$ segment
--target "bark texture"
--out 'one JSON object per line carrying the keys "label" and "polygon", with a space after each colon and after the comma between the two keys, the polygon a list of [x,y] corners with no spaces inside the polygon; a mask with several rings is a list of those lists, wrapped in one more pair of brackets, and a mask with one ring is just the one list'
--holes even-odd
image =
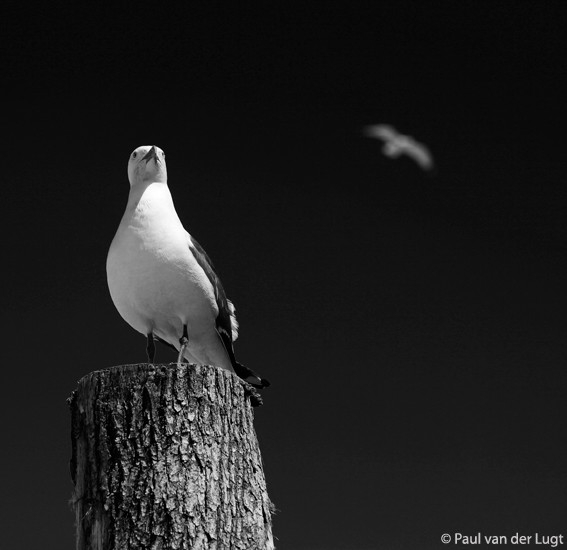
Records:
{"label": "bark texture", "polygon": [[77,550],[191,549],[210,550],[233,549],[269,550],[274,549],[271,522],[272,505],[267,494],[260,452],[253,424],[253,411],[245,388],[236,376],[222,369],[181,364],[159,365],[140,364],[115,367],[91,373],[80,380],[69,401],[72,414],[72,446],[71,473],[75,488],[72,500],[76,514]]}

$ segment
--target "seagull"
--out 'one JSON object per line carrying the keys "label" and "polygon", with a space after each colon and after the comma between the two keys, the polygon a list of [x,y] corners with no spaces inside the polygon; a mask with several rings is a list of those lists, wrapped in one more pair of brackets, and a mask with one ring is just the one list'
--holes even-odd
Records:
{"label": "seagull", "polygon": [[155,339],[178,350],[178,364],[184,360],[197,365],[214,365],[235,373],[254,387],[260,389],[268,386],[269,382],[235,360],[233,344],[239,334],[234,305],[227,299],[223,287],[210,259],[202,247],[184,228],[177,214],[167,182],[167,169],[163,150],[154,145],[137,147],[130,155],[128,165],[130,188],[127,206],[108,253],[106,267],[110,295],[119,313],[128,324],[146,337],[148,362],[153,363],[155,358]]}
{"label": "seagull", "polygon": [[391,158],[398,158],[400,155],[405,154],[414,160],[423,170],[428,171],[433,169],[433,159],[431,154],[427,147],[413,139],[412,137],[400,134],[396,129],[391,126],[383,124],[373,125],[364,127],[364,133],[367,137],[380,139],[384,141],[384,145],[382,151],[385,155]]}

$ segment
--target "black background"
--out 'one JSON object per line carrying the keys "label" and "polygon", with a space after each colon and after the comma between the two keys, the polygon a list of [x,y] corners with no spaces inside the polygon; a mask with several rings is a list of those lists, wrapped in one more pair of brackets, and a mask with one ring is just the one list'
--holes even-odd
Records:
{"label": "black background", "polygon": [[[177,6],[165,3],[4,3],[2,153],[3,287],[2,498],[3,548],[74,548],[74,520],[67,504],[72,488],[68,469],[70,420],[65,400],[83,374],[113,365],[145,361],[145,340],[121,319],[109,298],[105,270],[106,253],[127,201],[127,155],[140,144],[157,144],[167,153],[169,184],[181,219],[210,255],[238,312],[242,333],[236,345],[237,358],[272,381],[255,419],[270,496],[279,510],[273,526],[279,550],[305,550],[442,548],[441,533],[567,535],[566,357],[567,195],[565,183],[566,9],[561,2],[314,2],[210,3]],[[432,177],[407,158],[392,160],[382,156],[379,142],[362,137],[364,124],[387,123],[429,145],[438,166]],[[157,361],[174,361],[172,352],[159,346]]]}

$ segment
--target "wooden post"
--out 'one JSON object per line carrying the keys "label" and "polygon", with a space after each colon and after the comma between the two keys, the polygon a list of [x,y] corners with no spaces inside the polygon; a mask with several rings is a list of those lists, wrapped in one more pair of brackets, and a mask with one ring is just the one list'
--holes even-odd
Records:
{"label": "wooden post", "polygon": [[270,550],[274,549],[271,522],[272,505],[267,494],[260,452],[253,424],[253,412],[245,386],[235,375],[220,368],[173,363],[169,365],[140,364],[119,366],[91,373],[82,378],[69,400],[72,416],[72,445],[71,474],[75,487],[72,501],[76,512],[77,550],[183,550],[187,549],[214,550],[231,549]]}

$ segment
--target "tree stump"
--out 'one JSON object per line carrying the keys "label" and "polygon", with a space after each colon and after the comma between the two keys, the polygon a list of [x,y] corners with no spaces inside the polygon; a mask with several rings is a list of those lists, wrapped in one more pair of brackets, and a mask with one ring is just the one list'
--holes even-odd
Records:
{"label": "tree stump", "polygon": [[72,445],[71,474],[75,487],[72,499],[76,515],[77,550],[191,549],[210,550],[231,549],[270,550],[274,549],[271,522],[272,505],[267,494],[260,452],[253,424],[252,408],[244,385],[235,375],[220,368],[173,363],[169,365],[140,364],[119,366],[91,373],[82,378],[69,400],[72,416]]}

